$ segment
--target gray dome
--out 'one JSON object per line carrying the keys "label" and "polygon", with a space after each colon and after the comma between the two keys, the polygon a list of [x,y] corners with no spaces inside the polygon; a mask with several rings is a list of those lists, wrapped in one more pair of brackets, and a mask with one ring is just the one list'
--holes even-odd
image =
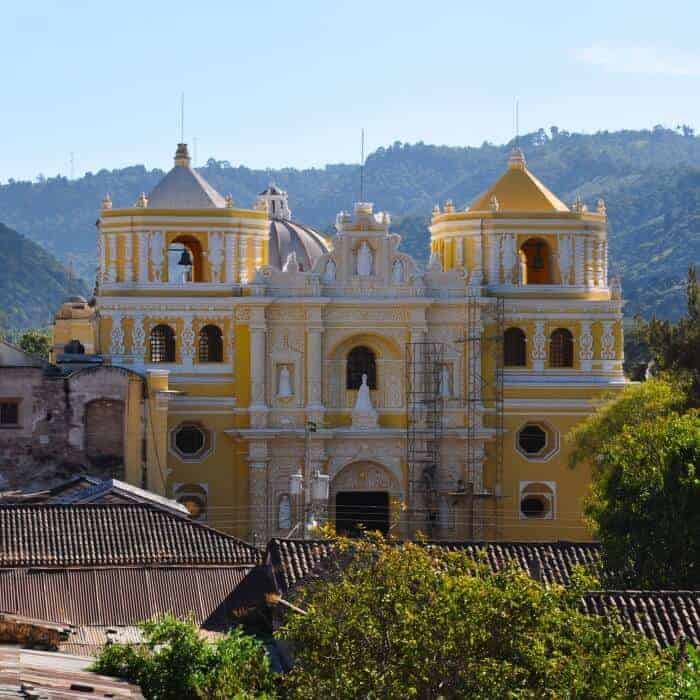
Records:
{"label": "gray dome", "polygon": [[307,226],[287,219],[273,218],[270,223],[269,236],[269,264],[281,270],[289,254],[294,251],[302,271],[306,272],[310,271],[321,256],[329,251],[325,240],[321,234]]}

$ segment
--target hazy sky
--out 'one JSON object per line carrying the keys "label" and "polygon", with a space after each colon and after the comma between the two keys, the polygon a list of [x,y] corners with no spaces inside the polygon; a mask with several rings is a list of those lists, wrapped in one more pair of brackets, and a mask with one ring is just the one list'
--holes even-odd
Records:
{"label": "hazy sky", "polygon": [[486,140],[502,143],[513,136],[513,100],[519,96],[521,132],[555,124],[569,130],[636,128],[687,123],[700,128],[700,50],[697,39],[700,13],[699,2],[652,3],[643,1],[529,2],[324,1],[152,0],[105,2],[3,0],[0,12],[1,140],[0,181],[70,172],[70,152],[75,154],[75,174],[137,163],[169,168],[178,134],[180,92],[186,93],[185,137],[191,143],[196,136],[200,164],[210,156],[253,167],[308,166],[359,160],[359,131],[365,126],[369,151],[397,140],[475,146]]}

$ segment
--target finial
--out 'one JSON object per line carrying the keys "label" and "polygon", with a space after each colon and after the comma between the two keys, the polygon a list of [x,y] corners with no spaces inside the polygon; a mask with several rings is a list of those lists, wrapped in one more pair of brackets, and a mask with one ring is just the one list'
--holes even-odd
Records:
{"label": "finial", "polygon": [[500,208],[500,205],[498,200],[495,194],[490,198],[489,203],[489,209],[494,212],[498,212]]}
{"label": "finial", "polygon": [[234,206],[234,201],[232,195],[229,193],[225,198],[226,208],[233,208]]}
{"label": "finial", "polygon": [[260,211],[267,212],[268,210],[268,206],[266,200],[259,196],[254,205],[255,210]]}
{"label": "finial", "polygon": [[577,213],[583,213],[587,211],[587,208],[582,199],[578,193],[572,206],[573,211]]}
{"label": "finial", "polygon": [[102,209],[105,210],[112,209],[112,202],[111,197],[109,193],[107,193],[104,197],[102,201]]}
{"label": "finial", "polygon": [[188,148],[186,143],[179,143],[177,147],[174,162],[176,166],[189,167],[191,160],[189,155]]}
{"label": "finial", "polygon": [[523,152],[519,147],[515,147],[512,151],[509,158],[508,165],[508,169],[525,169],[526,163],[525,158]]}
{"label": "finial", "polygon": [[621,282],[619,277],[613,277],[610,281],[609,285],[611,297],[611,299],[618,300],[622,299],[622,289]]}
{"label": "finial", "polygon": [[141,192],[135,203],[135,207],[140,208],[147,208],[148,206],[148,199],[145,194],[144,192]]}
{"label": "finial", "polygon": [[440,206],[437,204],[435,204],[432,210],[432,214],[434,217],[440,215],[441,213]]}
{"label": "finial", "polygon": [[430,257],[428,265],[428,271],[433,272],[443,272],[442,263],[440,257],[436,251],[432,251]]}
{"label": "finial", "polygon": [[605,217],[607,216],[606,204],[603,198],[599,198],[597,202],[597,213],[602,216]]}
{"label": "finial", "polygon": [[445,203],[444,208],[445,213],[454,213],[455,209],[453,202],[451,199],[447,199]]}

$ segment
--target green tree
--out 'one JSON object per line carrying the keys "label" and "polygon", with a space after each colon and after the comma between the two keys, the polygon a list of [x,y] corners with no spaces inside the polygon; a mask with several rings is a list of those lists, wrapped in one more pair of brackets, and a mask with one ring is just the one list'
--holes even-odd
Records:
{"label": "green tree", "polygon": [[148,700],[235,700],[270,699],[275,697],[274,683],[265,649],[258,640],[237,630],[211,643],[202,638],[193,620],[181,620],[171,615],[141,623],[145,644],[141,646],[117,644],[106,645],[91,668],[98,673],[119,677],[139,684]]}
{"label": "green tree", "polygon": [[592,414],[574,428],[566,439],[573,444],[569,464],[574,467],[583,462],[589,463],[595,471],[603,458],[603,452],[612,439],[617,437],[626,426],[637,426],[657,417],[682,412],[688,403],[684,383],[667,379],[653,379],[640,384],[630,384],[622,391],[611,397]]}
{"label": "green tree", "polygon": [[618,622],[580,612],[580,594],[592,582],[577,574],[572,588],[547,587],[514,568],[493,575],[462,552],[452,553],[414,543],[399,546],[374,536],[362,541],[337,540],[342,575],[331,571],[328,577],[303,589],[296,602],[305,609],[306,615],[291,614],[278,636],[292,643],[295,654],[295,666],[282,682],[290,698],[349,700],[359,698],[405,699],[460,698],[671,698],[676,681],[671,652],[658,653],[651,642],[625,630]]}
{"label": "green tree", "polygon": [[648,322],[637,319],[637,326],[635,332],[640,341],[647,346],[656,367],[659,371],[672,373],[677,376],[687,377],[690,385],[690,394],[693,405],[700,406],[700,288],[695,267],[691,266],[688,271],[686,286],[686,314],[676,323],[654,317]]}
{"label": "green tree", "polygon": [[594,471],[590,495],[586,503],[585,512],[594,525],[595,536],[602,542],[607,569],[620,578],[623,585],[647,588],[700,588],[700,448],[700,416],[692,412],[682,416],[671,414],[625,425],[619,433],[606,442],[599,454],[600,462]]}
{"label": "green tree", "polygon": [[41,358],[48,360],[50,350],[52,343],[52,335],[50,329],[30,329],[19,334],[17,345],[26,352]]}

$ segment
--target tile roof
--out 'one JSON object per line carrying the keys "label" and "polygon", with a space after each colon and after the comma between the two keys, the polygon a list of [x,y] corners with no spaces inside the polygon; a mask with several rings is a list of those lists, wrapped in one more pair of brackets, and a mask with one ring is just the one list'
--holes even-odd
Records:
{"label": "tile roof", "polygon": [[124,700],[144,699],[138,686],[119,679],[99,675],[87,670],[93,659],[3,645],[0,645],[0,698],[49,698],[67,700],[89,697],[94,698],[112,698]]}
{"label": "tile roof", "polygon": [[[601,552],[599,543],[556,542],[510,542],[506,543],[484,542],[433,542],[428,545],[452,551],[463,551],[472,557],[483,556],[493,572],[500,570],[513,561],[529,574],[548,583],[568,584],[574,566],[581,566],[601,575]],[[319,540],[299,540],[275,538],[269,542],[267,550],[267,563],[271,565],[280,591],[282,595],[309,576],[313,575],[313,570],[324,562],[333,552],[330,542]]]}
{"label": "tile roof", "polygon": [[0,567],[61,567],[163,565],[218,565],[255,564],[261,562],[261,553],[254,547],[236,538],[151,504],[105,504],[49,505],[42,504],[0,505]]}
{"label": "tile roof", "polygon": [[684,637],[695,646],[700,646],[700,591],[604,591],[587,593],[582,600],[585,612],[604,615],[619,614],[622,623],[633,630],[655,640],[660,647],[670,646]]}
{"label": "tile roof", "polygon": [[186,567],[142,567],[31,569],[26,568],[0,569],[0,607],[8,614],[76,626],[133,626],[146,619],[169,612],[179,616],[192,615],[199,626],[215,630],[224,629],[230,624],[231,596],[253,566]]}

